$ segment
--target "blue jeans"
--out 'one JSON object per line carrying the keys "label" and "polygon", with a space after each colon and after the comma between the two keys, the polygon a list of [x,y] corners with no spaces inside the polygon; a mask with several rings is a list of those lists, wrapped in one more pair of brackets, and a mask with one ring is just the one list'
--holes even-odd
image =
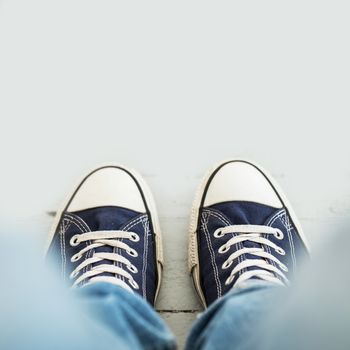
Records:
{"label": "blue jeans", "polygon": [[[131,293],[117,286],[106,283],[95,283],[80,289],[71,290],[62,286],[59,282],[39,266],[39,262],[33,264],[26,251],[21,253],[25,266],[16,271],[17,264],[12,265],[15,269],[1,271],[4,277],[5,295],[7,289],[7,297],[1,299],[0,330],[0,349],[7,350],[33,349],[37,350],[58,349],[62,350],[99,349],[175,349],[176,345],[174,337],[153,307],[136,294]],[[218,348],[226,349],[234,343],[237,350],[239,342],[244,340],[244,334],[250,333],[251,320],[260,318],[263,309],[267,307],[266,300],[270,294],[270,289],[277,289],[258,281],[246,289],[229,293],[215,303],[197,319],[188,340],[188,349],[205,348],[209,349]],[[21,274],[24,267],[32,272],[28,274]],[[17,279],[18,273],[22,277]]]}
{"label": "blue jeans", "polygon": [[[175,341],[171,333],[159,316],[150,305],[137,295],[126,291],[119,287],[103,283],[88,286],[78,291],[78,297],[99,321],[115,335],[115,340],[112,345],[119,349],[175,349]],[[187,349],[227,349],[234,344],[234,349],[240,349],[242,344],[245,348],[254,323],[258,323],[270,304],[269,299],[274,298],[276,288],[270,284],[256,281],[246,288],[234,291],[221,298],[200,316],[193,327],[188,340]]]}
{"label": "blue jeans", "polygon": [[[175,347],[175,339],[155,310],[140,297],[114,285],[103,283],[94,284],[80,289],[72,290],[63,286],[55,278],[56,274],[43,268],[42,255],[29,249],[30,244],[22,238],[2,240],[2,263],[0,267],[1,284],[0,291],[0,350],[33,349],[37,350],[124,349],[171,349]],[[348,328],[350,321],[350,285],[347,272],[349,264],[348,246],[343,236],[342,245],[336,244],[336,254],[330,254],[330,247],[327,252],[326,258],[314,259],[314,267],[305,268],[304,277],[292,288],[276,287],[264,282],[252,281],[246,288],[233,290],[214,303],[196,320],[187,341],[187,349],[270,349],[350,349],[350,338]]]}

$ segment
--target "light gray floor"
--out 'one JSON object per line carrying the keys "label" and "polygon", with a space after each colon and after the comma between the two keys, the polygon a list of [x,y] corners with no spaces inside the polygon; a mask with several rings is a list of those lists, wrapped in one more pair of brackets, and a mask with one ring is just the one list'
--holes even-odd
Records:
{"label": "light gray floor", "polygon": [[349,24],[346,4],[304,1],[287,4],[247,3],[238,5],[192,3],[180,1],[170,4],[162,2],[121,2],[63,1],[57,2],[7,0],[0,2],[0,54],[1,180],[0,187],[3,228],[10,227],[43,239],[52,219],[45,213],[55,210],[79,177],[92,168],[105,162],[118,162],[135,168],[144,175],[153,190],[158,206],[164,235],[165,265],[164,281],[157,307],[178,337],[180,346],[200,308],[187,273],[187,228],[191,204],[197,184],[205,171],[219,160],[239,156],[257,161],[270,170],[282,186],[293,204],[314,249],[340,231],[350,230],[349,98],[349,56],[348,41]]}

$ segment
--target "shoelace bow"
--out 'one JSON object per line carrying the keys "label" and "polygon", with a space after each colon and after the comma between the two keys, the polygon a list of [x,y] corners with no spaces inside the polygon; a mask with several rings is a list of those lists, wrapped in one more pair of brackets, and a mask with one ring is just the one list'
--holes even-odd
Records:
{"label": "shoelace bow", "polygon": [[[124,250],[132,257],[138,257],[137,251],[128,246],[126,243],[121,241],[121,239],[127,239],[136,243],[140,238],[135,232],[119,231],[94,231],[86,233],[74,235],[70,241],[71,246],[78,246],[81,242],[91,241],[91,243],[72,256],[70,261],[76,262],[82,258],[85,253],[92,250],[93,252],[91,257],[86,259],[73,270],[70,276],[71,279],[75,279],[84,268],[105,260],[112,262],[112,264],[105,263],[93,266],[90,270],[82,273],[74,282],[73,287],[77,286],[83,281],[88,280],[88,283],[97,282],[108,282],[120,286],[129,290],[136,289],[140,289],[132,275],[138,272],[137,268],[126,258],[121,255],[114,252],[96,252],[95,249],[100,247],[107,246]],[[100,276],[106,273],[110,273],[116,276]],[[118,261],[124,268],[114,265]],[[126,279],[132,287],[132,289],[125,281]]]}
{"label": "shoelace bow", "polygon": [[[234,260],[244,254],[250,254],[259,258],[245,259],[236,265],[232,270],[230,275],[225,282],[225,286],[231,284],[234,280],[236,275],[244,269],[250,267],[256,267],[256,269],[249,270],[242,273],[236,280],[235,285],[243,282],[255,277],[281,285],[285,285],[289,283],[287,278],[283,272],[288,272],[288,267],[273,255],[264,249],[264,246],[270,247],[280,255],[285,255],[285,251],[270,240],[261,235],[274,235],[278,240],[283,240],[283,233],[281,230],[267,226],[255,225],[232,225],[217,229],[214,233],[214,237],[219,238],[229,234],[233,234],[237,233],[238,235],[234,236],[219,248],[219,253],[223,254],[228,252],[231,246],[241,242],[249,241],[257,244],[262,247],[244,247],[233,252],[222,265],[222,269],[228,269],[232,264]],[[277,274],[280,278],[276,277]]]}

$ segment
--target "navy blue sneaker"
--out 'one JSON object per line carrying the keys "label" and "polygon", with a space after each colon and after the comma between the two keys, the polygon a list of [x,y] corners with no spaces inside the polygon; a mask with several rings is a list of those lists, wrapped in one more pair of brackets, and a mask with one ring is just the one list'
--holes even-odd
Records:
{"label": "navy blue sneaker", "polygon": [[242,160],[232,160],[221,164],[206,177],[200,187],[193,206],[190,227],[189,266],[196,290],[204,306],[206,307],[232,289],[238,286],[242,287],[253,279],[258,279],[281,285],[288,285],[290,279],[303,259],[308,256],[308,248],[300,226],[288,202],[273,180],[259,167],[249,162]]}
{"label": "navy blue sneaker", "polygon": [[65,203],[62,210],[58,212],[49,239],[47,251],[48,256],[55,256],[59,264],[62,278],[75,287],[81,287],[91,283],[102,282],[110,283],[140,294],[144,298],[153,305],[159,291],[163,261],[162,254],[161,235],[154,201],[149,189],[141,177],[132,171],[120,166],[105,166],[95,170],[85,177]]}

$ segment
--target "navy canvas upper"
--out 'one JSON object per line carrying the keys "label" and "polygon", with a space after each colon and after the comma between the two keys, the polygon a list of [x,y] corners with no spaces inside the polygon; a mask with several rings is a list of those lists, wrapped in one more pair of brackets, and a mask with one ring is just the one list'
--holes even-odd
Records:
{"label": "navy canvas upper", "polygon": [[[77,246],[70,246],[70,239],[75,235],[93,231],[110,230],[118,230],[134,232],[141,238],[136,242],[129,240],[125,240],[129,247],[134,249],[138,252],[138,257],[133,257],[127,254],[125,250],[108,246],[105,246],[94,249],[95,252],[114,252],[127,258],[139,271],[132,276],[140,288],[136,290],[140,295],[153,304],[156,292],[157,276],[155,261],[155,242],[153,230],[149,215],[137,212],[129,209],[111,206],[94,208],[75,212],[64,212],[62,216],[48,253],[50,256],[55,255],[60,265],[60,269],[62,278],[72,284],[69,278],[70,273],[80,264],[82,260],[92,256],[93,250],[88,251],[83,258],[76,262],[71,262],[71,257],[83,248],[91,243],[92,241],[82,242]],[[92,268],[93,264],[81,270],[81,274]],[[112,262],[101,261],[95,264],[109,263],[112,264]],[[113,262],[118,266],[123,267],[121,262]],[[87,279],[80,284],[88,283]],[[106,271],[105,275],[112,275]],[[123,279],[123,275],[117,277]]]}
{"label": "navy canvas upper", "polygon": [[[233,269],[222,269],[222,265],[229,256],[236,250],[248,247],[262,247],[277,258],[288,267],[288,271],[285,276],[289,279],[293,275],[301,260],[307,256],[307,250],[294,225],[286,208],[277,209],[266,205],[252,202],[232,201],[217,204],[202,208],[199,214],[198,250],[201,269],[201,284],[208,305],[230,290],[239,276],[244,272],[253,268],[249,267],[240,271],[235,277],[232,284],[225,286],[225,282]],[[219,254],[218,249],[230,239],[234,235],[239,235],[239,233],[228,234],[218,238],[214,237],[214,232],[219,228],[232,225],[264,225],[280,229],[284,235],[282,241],[272,235],[264,236],[280,247],[287,253],[283,256],[274,251],[270,247],[248,241],[238,243],[231,247],[227,253]],[[244,254],[236,259],[233,263],[233,267],[247,258],[254,259],[259,257],[249,254]],[[276,263],[270,260],[271,264],[277,267]]]}

